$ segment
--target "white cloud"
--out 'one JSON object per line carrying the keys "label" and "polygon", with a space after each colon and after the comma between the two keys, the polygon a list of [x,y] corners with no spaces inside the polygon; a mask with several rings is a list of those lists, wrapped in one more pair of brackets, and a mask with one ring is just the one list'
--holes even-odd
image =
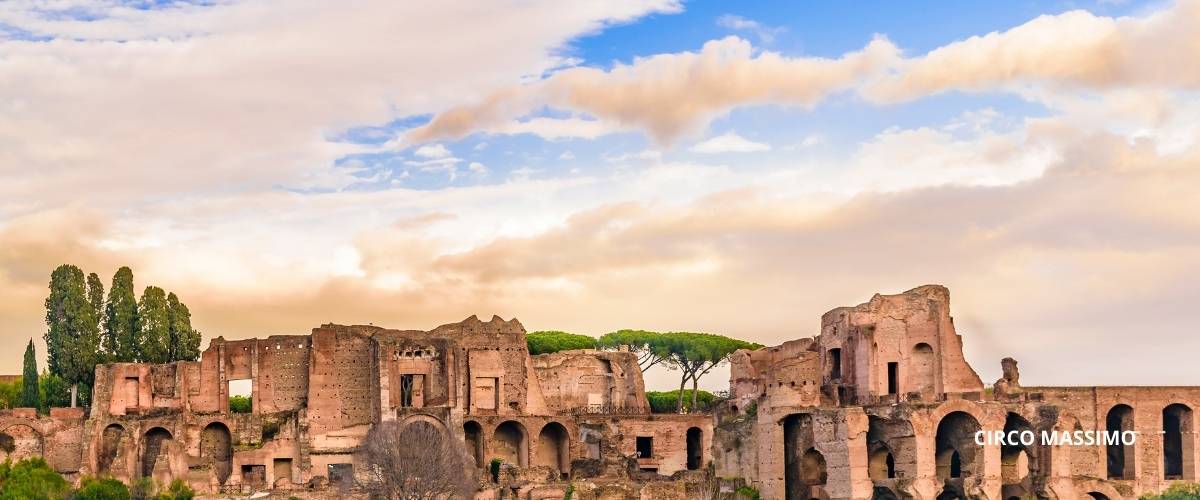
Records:
{"label": "white cloud", "polygon": [[483,164],[479,162],[472,162],[468,165],[468,169],[473,173],[479,175],[484,175],[488,173],[489,169]]}
{"label": "white cloud", "polygon": [[771,148],[769,144],[751,141],[741,136],[735,132],[727,132],[727,133],[711,138],[696,144],[689,148],[689,151],[704,154],[737,153],[745,153],[769,151]]}
{"label": "white cloud", "polygon": [[565,161],[574,160],[575,156],[573,152],[568,150],[560,154],[558,158]]}
{"label": "white cloud", "polygon": [[424,145],[418,148],[414,153],[415,156],[430,159],[446,158],[451,156],[452,154],[446,147],[439,143]]}
{"label": "white cloud", "polygon": [[749,32],[757,36],[762,43],[769,44],[773,42],[776,36],[787,30],[783,27],[767,26],[759,22],[735,15],[730,14],[726,14],[718,17],[716,22],[718,26],[732,30]]}
{"label": "white cloud", "polygon": [[575,118],[567,118],[563,119],[538,117],[520,121],[512,121],[490,129],[491,133],[514,134],[532,134],[547,140],[572,139],[594,139],[606,135],[619,132],[626,129],[615,124],[598,120]]}

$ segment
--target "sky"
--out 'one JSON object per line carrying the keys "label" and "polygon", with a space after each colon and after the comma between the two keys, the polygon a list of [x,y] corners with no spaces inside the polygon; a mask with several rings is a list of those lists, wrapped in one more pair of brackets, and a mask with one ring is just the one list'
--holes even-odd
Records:
{"label": "sky", "polygon": [[[1200,2],[717,2],[635,1],[399,2],[12,0],[0,3],[0,353],[0,373],[19,373],[24,343],[34,337],[41,354],[47,284],[53,267],[70,262],[109,281],[118,266],[131,266],[138,289],[153,284],[178,293],[207,339],[299,334],[328,322],[428,329],[471,316],[517,318],[530,330],[556,329],[596,335],[622,328],[721,333],[770,345],[818,334],[822,312],[930,283],[947,285],[966,356],[987,383],[999,377],[1001,357],[1019,359],[1025,385],[1200,385],[1194,361],[1200,340],[1189,317],[1200,290],[1200,109]],[[646,385],[663,390],[677,384],[676,373],[653,371]],[[710,374],[703,386],[725,389],[728,371]]]}

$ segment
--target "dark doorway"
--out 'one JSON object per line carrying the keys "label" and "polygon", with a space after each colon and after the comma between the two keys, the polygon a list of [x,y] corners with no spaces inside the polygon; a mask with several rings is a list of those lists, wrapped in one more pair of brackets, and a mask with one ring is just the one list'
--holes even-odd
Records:
{"label": "dark doorway", "polygon": [[888,383],[887,388],[887,395],[894,395],[898,393],[898,362],[889,362],[887,365],[887,381]]}
{"label": "dark doorway", "polygon": [[[1106,445],[1107,473],[1109,479],[1133,479],[1132,469],[1135,458],[1133,444],[1124,445],[1118,442],[1118,444]],[[1134,427],[1133,412],[1131,406],[1120,404],[1111,408],[1106,417],[1106,429],[1110,434],[1125,431],[1132,431]]]}
{"label": "dark doorway", "polygon": [[702,453],[702,432],[700,428],[693,427],[688,429],[686,437],[687,455],[687,470],[696,470],[701,467],[703,458]]}

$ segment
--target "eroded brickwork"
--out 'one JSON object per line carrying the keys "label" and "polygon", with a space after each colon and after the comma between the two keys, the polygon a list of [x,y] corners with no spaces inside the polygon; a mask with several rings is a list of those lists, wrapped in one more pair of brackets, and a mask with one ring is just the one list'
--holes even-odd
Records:
{"label": "eroded brickwork", "polygon": [[[962,341],[949,312],[949,291],[931,284],[896,295],[877,295],[862,305],[834,309],[822,316],[818,335],[731,356],[730,392],[711,414],[649,414],[637,358],[629,352],[581,350],[530,357],[519,321],[471,318],[429,330],[393,330],[372,326],[321,325],[309,334],[231,341],[215,338],[198,361],[156,365],[122,363],[98,366],[90,416],[77,409],[56,409],[40,418],[31,408],[0,411],[0,459],[41,455],[70,478],[102,473],[127,481],[147,476],[162,482],[181,478],[206,494],[275,490],[276,494],[315,499],[357,490],[366,478],[361,448],[369,428],[382,421],[429,424],[458,440],[483,476],[477,498],[558,499],[573,487],[573,499],[703,499],[745,484],[770,499],[879,499],[1022,498],[1093,499],[1135,498],[1178,481],[1197,480],[1200,452],[1193,409],[1200,403],[1200,387],[1041,387],[1022,383],[1015,359],[1002,360],[1004,375],[989,392],[962,356]],[[1079,431],[1137,432],[1136,443],[1104,445],[975,442],[977,431],[1068,433]],[[229,397],[239,387],[254,399],[250,413],[230,413]],[[494,479],[488,469],[493,458],[502,461]]]}

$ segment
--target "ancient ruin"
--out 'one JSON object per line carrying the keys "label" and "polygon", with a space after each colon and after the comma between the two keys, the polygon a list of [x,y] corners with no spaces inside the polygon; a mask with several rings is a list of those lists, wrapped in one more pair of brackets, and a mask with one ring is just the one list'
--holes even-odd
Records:
{"label": "ancient ruin", "polygon": [[[1200,402],[1200,387],[1022,387],[1015,359],[1003,359],[1004,376],[988,389],[964,359],[945,287],[931,285],[826,312],[818,335],[732,356],[728,398],[711,413],[650,414],[637,358],[631,352],[584,350],[529,356],[521,323],[496,317],[486,322],[473,317],[428,331],[323,324],[310,334],[243,340],[214,339],[198,361],[159,365],[115,364],[98,366],[90,415],[79,409],[57,409],[40,418],[32,408],[0,412],[0,454],[14,458],[41,455],[69,478],[105,473],[126,481],[141,477],[187,480],[199,493],[281,491],[291,496],[323,498],[338,490],[352,496],[366,478],[361,448],[368,430],[382,422],[429,424],[459,442],[481,472],[478,498],[562,499],[570,489],[572,498],[706,498],[747,485],[769,499],[893,499],[1008,498],[1115,499],[1161,490],[1173,481],[1196,481],[1197,448],[1192,407]],[[1081,431],[1138,431],[1133,444],[978,443],[976,431],[1074,432]],[[248,386],[254,402],[250,413],[230,412],[231,384]],[[502,464],[497,475],[484,473],[495,458]]]}

